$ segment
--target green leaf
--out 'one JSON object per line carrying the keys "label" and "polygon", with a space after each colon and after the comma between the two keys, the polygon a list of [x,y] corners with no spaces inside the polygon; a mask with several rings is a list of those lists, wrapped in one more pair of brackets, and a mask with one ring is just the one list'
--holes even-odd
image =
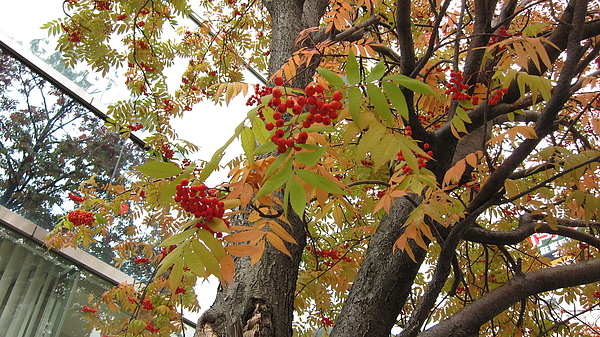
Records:
{"label": "green leaf", "polygon": [[348,59],[346,65],[346,74],[347,80],[350,85],[356,85],[360,83],[360,77],[359,66],[356,58],[353,51],[351,50],[349,54]]}
{"label": "green leaf", "polygon": [[456,109],[456,115],[463,121],[467,123],[472,123],[472,122],[465,110],[459,106]]}
{"label": "green leaf", "polygon": [[289,191],[289,198],[291,206],[295,213],[301,216],[304,212],[306,205],[306,192],[302,184],[299,180],[292,178],[288,183],[286,191]]}
{"label": "green leaf", "polygon": [[353,120],[357,125],[360,117],[360,109],[362,98],[362,93],[359,87],[350,87],[347,96],[349,100],[349,106],[350,114]]}
{"label": "green leaf", "polygon": [[359,143],[356,148],[355,152],[357,158],[364,158],[367,152],[371,151],[378,146],[382,135],[385,133],[385,126],[378,121],[375,117],[370,124],[368,129],[361,138]]}
{"label": "green leaf", "polygon": [[368,83],[379,80],[384,75],[385,71],[385,65],[383,61],[379,61],[371,71],[365,80],[366,83]]}
{"label": "green leaf", "polygon": [[367,84],[367,93],[369,97],[375,108],[375,112],[383,119],[391,125],[393,122],[391,113],[387,99],[379,87],[371,83]]}
{"label": "green leaf", "polygon": [[268,153],[275,151],[277,149],[277,145],[270,141],[268,141],[264,143],[253,152],[253,155],[256,155]]}
{"label": "green leaf", "polygon": [[185,230],[186,231],[174,235],[164,240],[159,246],[163,246],[167,247],[171,245],[177,245],[183,242],[189,238],[196,232],[196,228],[192,228]]}
{"label": "green leaf", "polygon": [[183,254],[183,258],[186,264],[190,269],[192,273],[199,277],[208,277],[204,264],[200,258],[200,256],[195,252],[190,250],[186,250]]}
{"label": "green leaf", "polygon": [[431,87],[425,83],[415,79],[402,75],[392,75],[384,77],[384,80],[388,79],[393,80],[410,90],[417,93],[421,94],[437,96]]}
{"label": "green leaf", "polygon": [[468,133],[465,125],[462,119],[456,115],[452,118],[452,124],[458,132],[461,132],[466,134]]}
{"label": "green leaf", "polygon": [[256,139],[261,145],[268,141],[270,138],[270,133],[267,129],[266,131],[265,122],[259,117],[254,117],[252,120],[252,130]]}
{"label": "green leaf", "polygon": [[220,265],[218,261],[214,255],[199,241],[192,241],[191,244],[194,252],[202,261],[208,272],[214,275],[218,278],[221,279]]}
{"label": "green leaf", "polygon": [[294,157],[296,161],[308,166],[313,166],[317,164],[317,163],[324,153],[326,149],[326,147],[318,147],[317,151],[311,152],[303,152],[298,154]]}
{"label": "green leaf", "polygon": [[395,135],[391,134],[387,134],[382,138],[377,147],[374,148],[371,152],[371,157],[374,164],[373,169],[377,170],[385,163],[395,158],[398,152],[399,148],[399,142]]}
{"label": "green leaf", "polygon": [[396,111],[404,120],[408,120],[409,116],[408,115],[408,108],[405,97],[401,90],[395,83],[388,81],[383,81],[382,86],[384,90],[386,95],[396,110]]}
{"label": "green leaf", "polygon": [[268,179],[269,178],[270,178],[273,173],[283,165],[285,161],[287,161],[290,156],[288,154],[284,155],[281,155],[277,157],[269,167],[266,172],[264,177]]}
{"label": "green leaf", "polygon": [[218,259],[221,259],[225,254],[225,250],[220,240],[216,239],[212,233],[205,229],[199,229],[197,233],[198,238],[203,242]]}
{"label": "green leaf", "polygon": [[337,129],[331,126],[320,125],[316,125],[302,130],[309,133],[312,132],[333,132]]}
{"label": "green leaf", "polygon": [[253,153],[256,147],[256,142],[253,131],[246,125],[241,132],[241,144],[247,158],[249,164],[252,169],[254,162],[254,157]]}
{"label": "green leaf", "polygon": [[340,88],[346,85],[343,79],[337,74],[330,70],[326,68],[318,68],[317,70],[332,86],[336,88]]}
{"label": "green leaf", "polygon": [[418,172],[418,162],[412,150],[411,151],[411,146],[414,142],[413,140],[407,137],[402,136],[398,136],[399,143],[398,144],[401,152],[405,159],[406,163],[414,172]]}
{"label": "green leaf", "polygon": [[176,193],[176,186],[180,183],[183,178],[188,179],[192,177],[189,173],[185,173],[176,177],[173,181],[169,182],[160,195],[160,202],[164,204],[169,204],[172,200],[173,197]]}
{"label": "green leaf", "polygon": [[308,171],[301,169],[299,169],[294,172],[298,175],[297,176],[307,183],[319,189],[335,194],[343,194],[344,192],[339,186],[332,181],[320,175],[313,172]]}
{"label": "green leaf", "polygon": [[257,194],[255,198],[259,198],[265,195],[269,194],[273,192],[282,186],[289,177],[292,172],[292,160],[288,160],[282,168],[277,172],[269,179],[265,183],[261,188]]}
{"label": "green leaf", "polygon": [[168,178],[182,173],[184,171],[173,163],[167,162],[151,161],[141,165],[134,168],[151,178],[155,178],[157,179],[164,178]]}

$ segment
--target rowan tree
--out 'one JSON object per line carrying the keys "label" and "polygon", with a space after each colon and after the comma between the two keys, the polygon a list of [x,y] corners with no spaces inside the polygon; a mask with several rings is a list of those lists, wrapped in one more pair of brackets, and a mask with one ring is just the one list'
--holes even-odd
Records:
{"label": "rowan tree", "polygon": [[[196,307],[191,289],[196,280],[215,274],[222,282],[215,304],[200,317],[195,336],[270,336],[313,335],[317,329],[332,336],[388,336],[396,325],[402,336],[537,335],[598,335],[599,328],[580,318],[598,310],[600,271],[598,227],[598,135],[600,23],[596,1],[328,1],[324,0],[200,1],[200,27],[179,27],[177,21],[191,13],[186,1],[64,1],[69,17],[46,25],[59,38],[66,63],[85,62],[99,72],[123,65],[132,99],[111,106],[115,128],[138,120],[153,134],[145,140],[152,149],[146,163],[137,168],[139,180],[128,187],[134,199],[143,190],[147,197],[133,202],[145,221],[160,223],[160,255],[147,248],[145,257],[157,265],[154,281],[137,291],[134,285],[121,285],[90,302],[89,318],[107,334],[135,335],[168,334],[178,328],[176,307]],[[248,101],[249,113],[230,140],[207,162],[193,163],[185,158],[186,144],[168,145],[176,136],[168,122],[205,98],[223,104],[252,87],[241,82],[246,66],[267,74],[272,86],[257,86]],[[556,262],[540,256],[528,238],[535,233],[560,234],[572,240],[560,248],[563,258]],[[181,57],[189,62],[178,89],[170,92],[166,84],[166,68]],[[220,162],[227,145],[240,138],[245,154],[227,165]],[[207,187],[204,180],[218,169],[231,169],[229,183]],[[178,27],[179,39],[168,39],[161,34],[168,25]],[[96,223],[72,225],[74,233],[103,226]],[[122,319],[107,310],[131,313]]]}

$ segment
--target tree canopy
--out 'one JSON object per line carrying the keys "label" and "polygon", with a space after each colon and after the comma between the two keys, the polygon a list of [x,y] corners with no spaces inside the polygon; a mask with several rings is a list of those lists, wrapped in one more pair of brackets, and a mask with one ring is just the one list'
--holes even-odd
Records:
{"label": "tree canopy", "polygon": [[[596,1],[424,1],[348,0],[178,1],[65,0],[66,18],[46,24],[50,33],[60,35],[59,47],[68,65],[83,61],[99,72],[122,67],[132,98],[110,106],[111,123],[117,130],[138,122],[150,135],[145,140],[150,149],[145,163],[137,167],[137,180],[119,191],[118,203],[127,197],[141,229],[146,222],[158,224],[161,230],[152,241],[137,241],[138,230],[119,246],[121,258],[155,265],[153,281],[142,286],[122,284],[90,302],[84,309],[94,325],[110,336],[168,335],[180,327],[178,310],[198,308],[192,288],[196,281],[214,274],[222,283],[214,305],[200,317],[195,336],[312,336],[317,332],[334,336],[388,336],[392,330],[403,336],[541,335],[599,335],[599,328],[581,317],[598,312],[600,271],[598,225],[598,175],[600,13]],[[193,145],[178,139],[169,122],[205,99],[225,105],[240,94],[248,95],[248,113],[229,140],[208,162],[189,161]],[[111,199],[83,204],[78,217],[67,216],[50,241],[56,247],[86,238],[80,233],[100,231],[117,209]],[[559,248],[560,260],[541,257],[530,238],[537,233],[562,235],[570,240]],[[167,88],[168,66],[183,59],[188,65],[177,88]],[[249,67],[268,76],[269,86],[244,84],[244,69]],[[245,154],[228,163],[220,163],[225,149],[238,138]],[[206,187],[205,180],[217,169],[230,169],[228,183]],[[199,6],[199,27],[179,25],[191,12],[190,5]],[[177,37],[163,33],[174,26]]]}

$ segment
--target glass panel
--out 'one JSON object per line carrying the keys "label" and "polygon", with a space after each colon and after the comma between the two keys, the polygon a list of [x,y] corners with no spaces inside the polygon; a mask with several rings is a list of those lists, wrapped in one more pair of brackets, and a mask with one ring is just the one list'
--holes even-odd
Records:
{"label": "glass panel", "polygon": [[25,240],[8,234],[5,230],[0,240],[0,326],[5,333],[5,337],[33,337],[56,336],[61,324],[71,289],[77,273],[74,269],[52,258],[42,250],[38,250],[33,247]]}

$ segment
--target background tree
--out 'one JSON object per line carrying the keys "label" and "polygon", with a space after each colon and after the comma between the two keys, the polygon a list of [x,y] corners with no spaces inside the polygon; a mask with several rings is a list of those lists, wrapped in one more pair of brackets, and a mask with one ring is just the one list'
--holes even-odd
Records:
{"label": "background tree", "polygon": [[[162,224],[163,254],[149,257],[160,263],[155,281],[127,305],[122,286],[92,303],[132,311],[135,315],[122,321],[90,312],[90,318],[106,332],[129,334],[168,333],[176,328],[174,310],[155,309],[175,303],[195,307],[189,290],[196,278],[214,274],[223,281],[215,303],[200,319],[195,336],[258,334],[265,336],[292,336],[293,309],[298,310],[298,335],[311,335],[316,328],[333,326],[330,336],[387,336],[396,324],[405,336],[554,334],[598,334],[598,328],[573,318],[598,308],[600,270],[597,255],[598,163],[598,61],[600,25],[596,3],[584,0],[524,2],[508,1],[384,1],[201,1],[206,19],[198,30],[181,29],[181,42],[161,39],[162,25],[190,12],[184,2],[65,1],[70,17],[47,25],[51,32],[61,33],[60,44],[68,63],[84,61],[101,71],[127,63],[127,83],[135,98],[114,105],[111,110],[118,126],[140,119],[154,134],[147,141],[154,149],[154,158],[138,168],[140,181],[131,186],[153,192],[143,204],[152,220]],[[228,143],[240,137],[246,156],[231,163],[231,182],[212,189],[202,183],[218,167],[226,145],[201,167],[171,159],[173,149],[165,144],[176,136],[167,122],[206,97],[226,103],[249,86],[240,82],[242,69],[249,64],[269,73],[276,88],[258,88],[249,102],[253,107]],[[539,256],[528,239],[535,232],[561,234],[574,240],[560,249],[566,258],[555,264]],[[166,90],[165,69],[177,56],[190,60],[176,93]],[[128,50],[121,54],[107,41],[120,34]],[[87,230],[87,226],[74,226],[75,234]]]}

